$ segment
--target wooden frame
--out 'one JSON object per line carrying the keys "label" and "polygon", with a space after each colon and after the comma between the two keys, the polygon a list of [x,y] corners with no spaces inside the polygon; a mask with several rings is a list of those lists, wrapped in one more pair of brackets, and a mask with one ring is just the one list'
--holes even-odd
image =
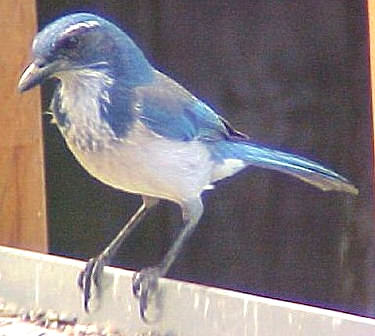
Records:
{"label": "wooden frame", "polygon": [[1,132],[0,153],[0,244],[47,252],[47,234],[45,196],[44,169],[41,115],[40,91],[37,89],[22,95],[17,92],[17,83],[23,68],[27,65],[30,46],[33,36],[37,29],[35,1],[14,1],[9,0],[0,2],[0,16],[1,39],[0,58],[1,81],[0,100],[1,104],[0,117],[0,128]]}

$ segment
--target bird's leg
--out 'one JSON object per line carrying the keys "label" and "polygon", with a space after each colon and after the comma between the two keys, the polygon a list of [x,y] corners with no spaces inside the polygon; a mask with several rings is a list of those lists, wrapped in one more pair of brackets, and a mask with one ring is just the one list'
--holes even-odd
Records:
{"label": "bird's leg", "polygon": [[183,221],[185,225],[182,231],[159,265],[142,269],[140,272],[135,274],[133,278],[133,293],[139,300],[139,304],[140,314],[143,320],[147,322],[147,318],[145,314],[148,306],[149,300],[152,295],[156,294],[158,287],[158,281],[159,277],[165,276],[173,262],[176,258],[184,243],[190,236],[198,223],[203,211],[203,207],[200,198],[182,204]]}
{"label": "bird's leg", "polygon": [[78,280],[78,284],[83,293],[84,310],[89,313],[89,303],[91,296],[91,292],[93,289],[98,290],[100,289],[100,281],[104,266],[108,265],[111,259],[116,253],[118,249],[122,244],[125,239],[137,225],[146,215],[152,207],[158,203],[158,199],[147,197],[143,197],[143,203],[108,246],[96,257],[89,259],[84,270],[79,275]]}

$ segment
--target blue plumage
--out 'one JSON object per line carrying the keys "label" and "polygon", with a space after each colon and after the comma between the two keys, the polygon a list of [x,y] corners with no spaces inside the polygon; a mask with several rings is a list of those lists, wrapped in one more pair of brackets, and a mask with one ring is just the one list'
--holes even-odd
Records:
{"label": "blue plumage", "polygon": [[212,184],[251,165],[271,169],[294,176],[323,190],[334,190],[357,194],[357,190],[347,179],[315,162],[295,155],[252,144],[245,135],[235,129],[208,106],[171,79],[153,68],[133,41],[115,25],[97,16],[85,12],[64,17],[50,24],[35,37],[32,49],[34,59],[20,79],[19,90],[25,91],[52,77],[60,79],[50,106],[58,127],[76,158],[91,174],[103,182],[121,190],[142,195],[143,204],[109,246],[95,258],[90,259],[78,281],[83,293],[85,310],[89,310],[90,299],[100,279],[103,266],[108,263],[125,238],[137,224],[160,199],[167,199],[180,204],[185,226],[178,238],[159,265],[141,270],[133,280],[133,291],[140,303],[140,313],[144,319],[150,296],[156,295],[158,277],[165,275],[183,244],[193,231],[203,212],[201,193],[205,190],[213,188]]}
{"label": "blue plumage", "polygon": [[203,140],[210,141],[222,139],[229,136],[227,123],[205,104],[192,95],[182,87],[172,80],[159,72],[154,71],[154,80],[152,84],[145,85],[136,88],[137,102],[139,109],[139,118],[146,126],[156,133],[164,137],[175,140],[182,141]]}
{"label": "blue plumage", "polygon": [[238,140],[232,141],[222,141],[215,143],[212,151],[217,159],[238,159],[243,160],[246,164],[250,165],[274,170],[294,176],[299,179],[311,184],[325,191],[334,190],[344,191],[349,193],[358,194],[357,190],[347,179],[331,170],[326,168],[320,164],[297,155],[288,153],[258,145],[253,144],[247,141]]}

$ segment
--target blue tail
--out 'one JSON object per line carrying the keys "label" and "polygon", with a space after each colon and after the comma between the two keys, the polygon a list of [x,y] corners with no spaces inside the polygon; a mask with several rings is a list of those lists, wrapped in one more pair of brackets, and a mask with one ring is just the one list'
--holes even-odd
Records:
{"label": "blue tail", "polygon": [[[243,165],[237,165],[238,169],[233,170],[232,174],[249,165],[275,170],[291,175],[303,181],[313,185],[325,191],[333,190],[346,192],[354,194],[358,194],[358,189],[345,178],[335,172],[324,167],[320,164],[297,155],[291,154],[276,150],[271,149],[250,143],[246,141],[227,140],[217,142],[213,145],[212,154],[215,159],[224,163],[229,161],[233,167],[233,160],[241,160]],[[219,166],[221,170],[219,179],[222,178],[223,166]]]}

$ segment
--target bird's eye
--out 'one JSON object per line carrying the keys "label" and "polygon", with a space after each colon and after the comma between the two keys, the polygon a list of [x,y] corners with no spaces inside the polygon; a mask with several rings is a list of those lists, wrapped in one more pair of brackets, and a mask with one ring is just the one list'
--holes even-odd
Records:
{"label": "bird's eye", "polygon": [[77,37],[73,36],[69,36],[71,37],[66,37],[62,39],[57,43],[57,47],[60,48],[69,49],[73,49],[76,47],[77,47],[79,41]]}

